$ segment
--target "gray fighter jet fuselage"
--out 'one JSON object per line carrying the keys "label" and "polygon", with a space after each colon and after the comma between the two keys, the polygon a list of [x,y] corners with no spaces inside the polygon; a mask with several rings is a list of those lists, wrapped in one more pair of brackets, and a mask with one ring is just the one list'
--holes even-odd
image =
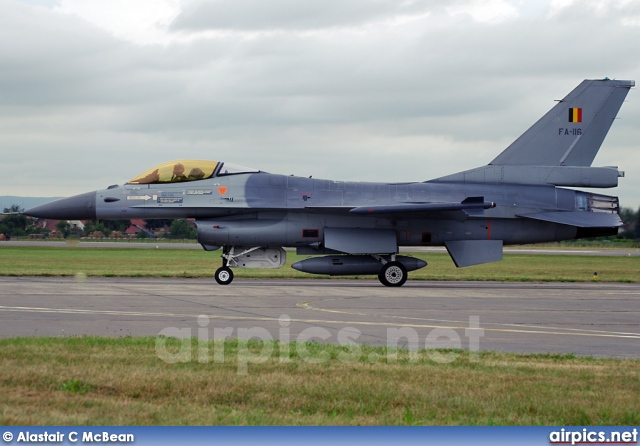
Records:
{"label": "gray fighter jet fuselage", "polygon": [[501,260],[503,245],[556,241],[616,234],[620,224],[618,197],[573,190],[566,187],[615,187],[623,174],[615,167],[590,167],[633,81],[607,80],[585,80],[488,165],[425,182],[391,183],[335,181],[273,174],[216,161],[180,160],[156,166],[124,184],[60,200],[24,212],[35,217],[62,219],[126,219],[193,218],[197,226],[198,240],[206,250],[222,249],[223,266],[216,271],[216,280],[223,285],[233,281],[233,267],[279,268],[287,261],[283,247],[296,248],[299,254],[314,256],[291,265],[303,272],[332,275],[375,274],[386,286],[401,286],[406,281],[407,272],[427,266],[425,261],[397,254],[400,246],[445,246],[457,266],[461,267]]}

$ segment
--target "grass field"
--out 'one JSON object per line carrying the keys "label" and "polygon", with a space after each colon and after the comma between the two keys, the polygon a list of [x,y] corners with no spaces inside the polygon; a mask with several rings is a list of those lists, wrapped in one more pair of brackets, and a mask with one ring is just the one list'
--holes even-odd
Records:
{"label": "grass field", "polygon": [[[13,247],[0,245],[0,275],[23,276],[72,276],[80,272],[89,276],[124,277],[212,277],[215,270],[221,263],[220,254],[196,250],[164,249],[145,249],[123,248],[119,249],[63,247]],[[593,281],[593,273],[598,272],[599,281],[622,282],[640,282],[640,257],[606,257],[510,254],[505,254],[504,261],[457,269],[446,253],[416,253],[412,255],[426,260],[430,266],[409,274],[411,280],[484,280],[509,281]],[[279,269],[234,269],[236,277],[314,278],[323,277],[301,273],[290,268],[291,264],[306,257],[287,252],[287,265]]]}
{"label": "grass field", "polygon": [[[224,342],[224,362],[199,363],[194,353],[191,361],[172,364],[161,361],[156,353],[156,338],[121,338],[73,337],[69,338],[24,338],[0,340],[0,424],[5,425],[282,425],[411,425],[418,424],[465,425],[638,425],[640,420],[637,396],[640,392],[640,361],[576,358],[571,356],[482,353],[475,361],[463,352],[456,352],[459,358],[449,363],[436,363],[422,350],[416,362],[412,362],[407,351],[396,351],[397,362],[389,361],[391,352],[383,348],[362,346],[361,359],[346,363],[338,359],[346,347],[315,344],[304,344],[313,357],[327,356],[327,360],[314,364],[297,355],[297,345]],[[247,375],[238,374],[238,361],[243,352],[254,355],[266,347],[273,348],[273,354],[260,363],[249,364]],[[212,353],[223,345],[210,343],[205,346]],[[368,359],[373,353],[381,358],[373,364]],[[196,340],[187,340],[195,352],[198,348]],[[288,353],[281,353],[280,348],[287,346]],[[169,340],[176,349],[179,341]]]}
{"label": "grass field", "polygon": [[[71,337],[67,338],[16,338],[0,340],[0,425],[417,425],[639,425],[640,361],[551,355],[521,355],[484,352],[475,357],[464,351],[452,351],[458,358],[448,364],[432,360],[433,351],[420,351],[416,362],[407,350],[395,351],[363,345],[359,357],[346,362],[340,359],[348,347],[319,344],[246,344],[241,341],[212,342],[204,346],[191,339],[191,360],[171,364],[161,360],[156,350],[157,338],[130,338]],[[50,276],[83,274],[99,276],[211,277],[220,263],[219,254],[195,250],[17,247],[0,245],[0,275]],[[429,267],[409,274],[411,279],[425,280],[591,281],[596,270],[601,281],[640,282],[640,257],[598,257],[507,254],[502,262],[457,270],[446,253],[415,254],[429,262]],[[289,265],[301,258],[288,252],[288,265],[277,270],[235,269],[237,277],[319,278],[292,270]],[[247,364],[247,374],[238,373],[247,354],[274,349],[264,362]],[[197,362],[204,347],[212,358],[216,349],[224,348],[224,362]],[[314,364],[298,354],[300,345],[314,357],[327,359]],[[176,353],[181,341],[163,338]]]}

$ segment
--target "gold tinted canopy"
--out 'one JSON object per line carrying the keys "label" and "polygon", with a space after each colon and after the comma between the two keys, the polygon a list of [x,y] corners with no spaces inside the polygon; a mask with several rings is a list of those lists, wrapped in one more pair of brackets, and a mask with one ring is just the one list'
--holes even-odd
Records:
{"label": "gold tinted canopy", "polygon": [[217,161],[197,160],[178,160],[161,164],[150,169],[137,176],[128,182],[130,184],[152,184],[193,181],[211,178],[219,164]]}

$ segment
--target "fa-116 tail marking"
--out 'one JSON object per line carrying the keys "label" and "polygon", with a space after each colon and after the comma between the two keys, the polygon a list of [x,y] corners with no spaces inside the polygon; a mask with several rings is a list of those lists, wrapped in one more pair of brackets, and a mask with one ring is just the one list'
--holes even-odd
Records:
{"label": "fa-116 tail marking", "polygon": [[296,248],[299,254],[315,256],[292,265],[295,269],[311,273],[335,275],[374,274],[387,286],[401,286],[407,280],[407,272],[426,266],[426,262],[397,254],[400,246],[445,246],[456,266],[461,267],[501,260],[503,245],[555,241],[616,234],[620,224],[618,197],[583,192],[565,187],[616,187],[622,174],[616,167],[591,167],[592,163],[634,81],[604,80],[584,81],[487,165],[428,181],[402,184],[386,183],[344,182],[272,174],[253,169],[215,161],[187,160],[169,162],[152,168],[125,184],[60,200],[24,212],[35,217],[62,219],[113,219],[194,218],[199,240],[205,250],[222,250],[223,264],[216,272],[216,281],[228,285],[233,279],[232,267],[281,267],[286,261],[285,247]]}

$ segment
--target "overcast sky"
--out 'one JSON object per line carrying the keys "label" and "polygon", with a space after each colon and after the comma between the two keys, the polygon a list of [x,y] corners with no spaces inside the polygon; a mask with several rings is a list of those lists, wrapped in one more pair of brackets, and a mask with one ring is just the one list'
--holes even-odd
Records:
{"label": "overcast sky", "polygon": [[[0,145],[2,149],[0,195],[39,196],[66,196],[122,183],[154,165],[178,158],[210,159],[250,166],[271,172],[341,180],[380,181],[421,181],[487,164],[584,78],[640,79],[640,1],[631,0],[153,0],[0,0]],[[619,188],[600,192],[620,196],[623,207],[640,206],[640,96],[632,89],[593,165],[616,165],[627,172]]]}

